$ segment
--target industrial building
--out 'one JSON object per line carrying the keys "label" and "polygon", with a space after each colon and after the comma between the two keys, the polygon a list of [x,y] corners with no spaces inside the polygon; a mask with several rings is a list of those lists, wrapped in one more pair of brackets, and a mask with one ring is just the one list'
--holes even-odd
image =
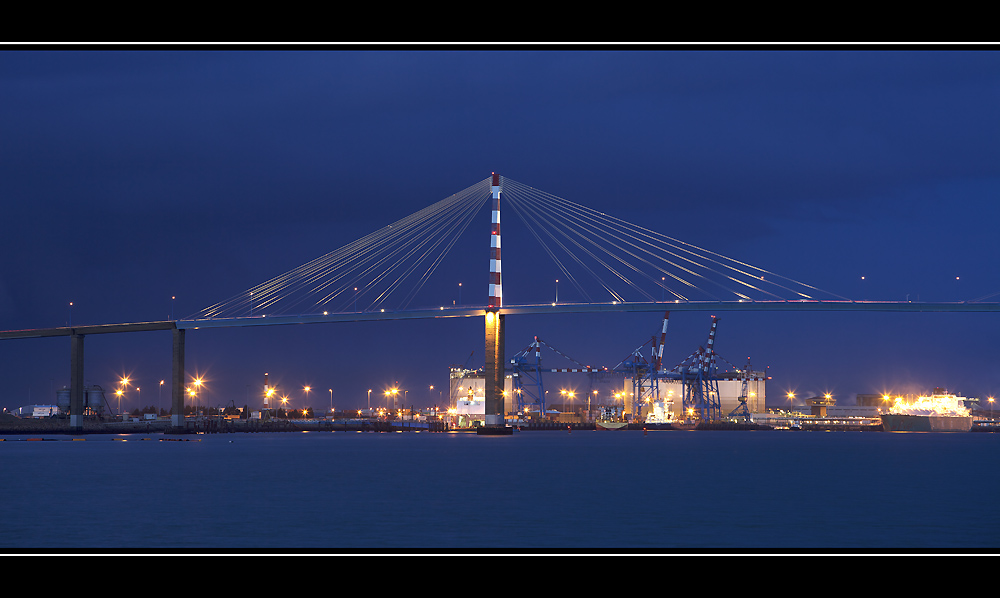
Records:
{"label": "industrial building", "polygon": [[[483,369],[468,369],[460,367],[451,367],[449,374],[449,414],[453,416],[456,425],[460,427],[469,427],[483,424],[485,420],[485,374]],[[504,399],[504,413],[510,413],[516,409],[516,403],[512,402],[513,393],[511,376],[507,374],[505,378],[503,395]]]}
{"label": "industrial building", "polygon": [[[647,398],[641,405],[636,404],[632,381],[626,378],[622,392],[625,413],[636,414],[643,420],[655,409],[648,397],[659,396],[660,401],[664,403],[663,410],[669,414],[671,419],[677,421],[686,419],[687,415],[683,410],[684,385],[681,380],[667,379],[657,380],[651,393],[644,393]],[[741,408],[740,398],[743,392],[743,380],[738,378],[738,374],[721,374],[718,380],[718,398],[720,405],[720,413],[725,416]],[[763,372],[752,372],[747,381],[746,409],[751,413],[761,413],[765,412],[766,386],[766,377]]]}

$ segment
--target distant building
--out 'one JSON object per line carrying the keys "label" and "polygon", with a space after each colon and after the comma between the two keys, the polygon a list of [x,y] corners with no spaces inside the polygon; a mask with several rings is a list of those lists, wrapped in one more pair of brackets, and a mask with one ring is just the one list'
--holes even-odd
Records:
{"label": "distant building", "polygon": [[[460,427],[468,427],[476,424],[472,422],[485,423],[485,375],[482,369],[471,370],[459,367],[451,367],[449,375],[450,380],[449,405],[449,411],[456,419],[456,424]],[[506,375],[504,386],[504,413],[510,413],[516,409],[516,402],[512,402],[512,382],[511,375]]]}
{"label": "distant building", "polygon": [[879,409],[877,406],[845,405],[842,406],[834,405],[826,407],[826,413],[825,417],[832,418],[845,418],[849,417],[862,418],[874,418],[879,416]]}
{"label": "distant building", "polygon": [[[665,410],[672,414],[673,419],[681,420],[685,418],[683,411],[684,386],[680,380],[660,380],[658,389],[660,401],[665,403]],[[718,384],[720,411],[723,417],[740,407],[739,397],[742,393],[742,380],[729,376],[718,379]],[[763,372],[751,372],[752,379],[747,381],[747,410],[751,413],[761,413],[765,412],[766,396],[766,377]],[[623,389],[624,406],[626,413],[636,413],[637,408],[641,413],[641,419],[654,410],[651,405],[634,405],[631,379],[626,378]]]}
{"label": "distant building", "polygon": [[55,405],[26,405],[16,410],[16,414],[20,417],[41,418],[51,417],[59,413],[59,408]]}
{"label": "distant building", "polygon": [[828,408],[833,407],[836,405],[835,399],[829,396],[818,397],[818,396],[806,400],[806,404],[810,407],[810,411],[811,415],[821,417],[826,417],[827,415]]}
{"label": "distant building", "polygon": [[857,406],[872,407],[876,408],[883,407],[885,402],[885,397],[881,394],[864,394],[860,393],[856,395],[856,400],[855,402]]}

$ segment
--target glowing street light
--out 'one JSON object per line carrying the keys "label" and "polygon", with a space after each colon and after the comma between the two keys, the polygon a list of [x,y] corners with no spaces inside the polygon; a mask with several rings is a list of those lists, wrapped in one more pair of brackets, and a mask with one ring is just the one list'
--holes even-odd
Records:
{"label": "glowing street light", "polygon": [[396,398],[399,392],[399,389],[394,387],[385,391],[385,395],[387,399],[387,410],[388,408],[388,400],[391,395],[393,402],[393,408],[395,411],[396,405]]}
{"label": "glowing street light", "polygon": [[[197,391],[200,391],[203,383],[203,379],[200,377],[196,377],[193,381],[194,386],[196,387]],[[205,415],[207,415],[207,406],[206,404]],[[197,393],[194,393],[193,396],[197,396]],[[196,411],[197,413],[197,408]]]}

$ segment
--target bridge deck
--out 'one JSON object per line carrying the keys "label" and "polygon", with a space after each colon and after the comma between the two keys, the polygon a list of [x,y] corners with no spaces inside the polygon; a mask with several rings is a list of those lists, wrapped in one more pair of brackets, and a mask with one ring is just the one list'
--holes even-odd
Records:
{"label": "bridge deck", "polygon": [[[884,312],[973,312],[1000,312],[1000,303],[946,302],[828,301],[794,301],[705,302],[596,303],[570,303],[504,306],[501,310],[505,315],[534,315],[580,313],[619,313],[704,311],[717,312],[803,311]],[[484,308],[466,307],[442,307],[399,311],[357,312],[279,316],[262,316],[111,324],[4,331],[0,331],[0,339],[31,338],[161,330],[212,328],[392,320],[423,319],[484,316]]]}

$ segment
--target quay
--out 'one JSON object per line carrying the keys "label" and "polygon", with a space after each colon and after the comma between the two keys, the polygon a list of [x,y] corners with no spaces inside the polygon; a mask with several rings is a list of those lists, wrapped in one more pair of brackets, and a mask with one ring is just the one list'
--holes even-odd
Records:
{"label": "quay", "polygon": [[[172,419],[143,420],[123,422],[84,418],[82,430],[73,427],[67,418],[24,419],[0,413],[0,435],[37,434],[140,434],[161,433],[167,435],[284,432],[388,432],[477,433],[477,427],[454,427],[443,421],[393,421],[363,419],[311,420],[200,418],[191,417],[184,420],[183,427],[174,426]],[[621,430],[630,431],[803,431],[884,431],[881,424],[866,420],[850,422],[803,418],[793,426],[775,426],[759,423],[719,422],[646,424],[642,423],[629,423]],[[521,421],[512,425],[513,432],[548,431],[599,431],[594,422]],[[1000,432],[1000,421],[985,419],[975,419],[970,432]]]}

